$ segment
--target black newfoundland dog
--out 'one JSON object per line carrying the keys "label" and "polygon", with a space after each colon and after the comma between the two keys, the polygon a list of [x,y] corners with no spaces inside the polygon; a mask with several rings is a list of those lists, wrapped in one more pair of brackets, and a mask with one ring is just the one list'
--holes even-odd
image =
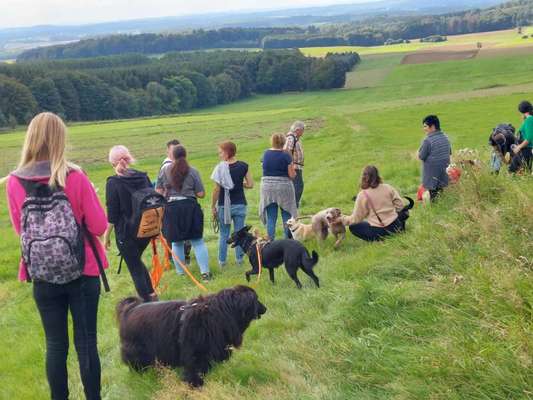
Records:
{"label": "black newfoundland dog", "polygon": [[142,370],[157,363],[172,367],[183,366],[183,380],[195,387],[203,386],[203,377],[214,363],[226,360],[231,356],[231,347],[239,348],[242,343],[243,334],[253,319],[260,319],[267,309],[259,300],[254,290],[246,286],[238,286],[223,290],[216,294],[199,297],[190,301],[164,301],[143,303],[141,299],[133,297],[124,299],[118,304],[116,309],[120,332],[122,360],[136,370]]}
{"label": "black newfoundland dog", "polygon": [[[317,287],[319,287],[319,279],[314,272],[313,268],[318,262],[319,256],[314,250],[310,256],[306,248],[298,241],[291,239],[283,239],[266,243],[260,250],[261,254],[263,268],[268,269],[271,282],[274,283],[274,269],[284,264],[288,274],[300,290],[302,285],[297,276],[298,269],[300,269],[311,278]],[[258,239],[249,232],[251,226],[245,226],[240,230],[233,233],[227,241],[233,247],[240,246],[248,256],[252,269],[246,272],[245,275],[248,282],[250,281],[250,276],[258,274],[259,268],[259,261],[257,255],[256,244]]]}

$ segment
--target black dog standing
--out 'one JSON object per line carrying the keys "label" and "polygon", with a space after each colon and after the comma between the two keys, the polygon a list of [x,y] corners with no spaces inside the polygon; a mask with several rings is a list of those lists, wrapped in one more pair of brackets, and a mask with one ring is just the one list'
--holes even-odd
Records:
{"label": "black dog standing", "polygon": [[[317,264],[319,256],[314,250],[311,257],[307,250],[300,242],[290,239],[284,239],[282,240],[277,240],[267,243],[261,250],[262,266],[268,269],[271,282],[274,283],[274,269],[284,263],[288,274],[296,284],[300,290],[302,285],[297,276],[297,271],[299,267],[313,280],[317,287],[319,287],[319,279],[313,271],[313,267]],[[254,275],[258,274],[259,268],[259,262],[256,248],[257,238],[249,233],[251,226],[246,226],[231,235],[227,242],[233,247],[240,246],[247,255],[252,266],[251,270],[246,272],[246,279],[250,282],[250,275]]]}
{"label": "black dog standing", "polygon": [[142,370],[157,363],[173,367],[184,366],[183,379],[194,387],[203,386],[203,377],[215,362],[227,361],[231,354],[231,347],[241,347],[244,332],[252,321],[261,317],[268,310],[258,299],[257,295],[253,289],[245,286],[237,286],[233,288],[223,290],[216,294],[199,297],[190,301],[164,301],[145,303],[139,298],[132,297],[122,300],[117,306],[117,319],[119,324],[122,360],[136,370]]}

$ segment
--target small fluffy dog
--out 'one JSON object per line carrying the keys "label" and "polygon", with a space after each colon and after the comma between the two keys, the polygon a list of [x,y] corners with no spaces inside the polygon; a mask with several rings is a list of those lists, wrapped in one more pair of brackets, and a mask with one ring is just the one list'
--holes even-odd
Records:
{"label": "small fluffy dog", "polygon": [[291,218],[287,221],[287,225],[294,239],[300,241],[304,241],[315,237],[315,232],[311,224],[304,224],[295,218]]}
{"label": "small fluffy dog", "polygon": [[[269,242],[260,247],[260,251],[263,267],[268,269],[271,282],[274,283],[274,269],[284,264],[288,274],[296,284],[300,290],[302,285],[297,276],[297,271],[300,267],[313,281],[319,288],[319,279],[313,271],[313,267],[317,264],[319,256],[314,250],[311,257],[307,250],[300,242],[290,239],[282,239]],[[248,256],[252,269],[245,273],[247,281],[250,281],[250,276],[258,274],[259,270],[259,262],[256,249],[257,238],[249,233],[251,226],[246,226],[238,231],[233,233],[227,241],[233,247],[240,246]]]}
{"label": "small fluffy dog", "polygon": [[194,387],[203,386],[203,377],[214,363],[226,360],[231,356],[231,347],[241,347],[244,332],[252,321],[261,317],[268,310],[259,300],[254,290],[246,286],[236,286],[205,297],[201,296],[190,301],[164,301],[144,303],[140,298],[132,297],[122,300],[117,306],[116,311],[120,334],[122,360],[136,370],[142,370],[157,363],[173,367],[184,366],[182,379]]}
{"label": "small fluffy dog", "polygon": [[319,212],[312,217],[311,222],[312,229],[319,240],[325,240],[330,232],[336,238],[335,247],[338,247],[344,239],[346,235],[346,229],[341,220],[342,213],[339,208],[329,208]]}

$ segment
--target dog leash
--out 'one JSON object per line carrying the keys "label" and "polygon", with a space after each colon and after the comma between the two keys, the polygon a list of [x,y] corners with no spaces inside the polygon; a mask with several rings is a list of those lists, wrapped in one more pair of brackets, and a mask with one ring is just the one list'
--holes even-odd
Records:
{"label": "dog leash", "polygon": [[262,261],[261,252],[259,246],[259,245],[256,240],[256,249],[258,260],[258,276],[256,281],[255,284],[252,284],[251,287],[255,289],[258,285],[260,281],[262,272]]}
{"label": "dog leash", "polygon": [[178,263],[188,276],[199,289],[207,293],[208,289],[197,280],[193,275],[188,268],[179,258],[174,252],[171,247],[170,248],[167,241],[161,233],[160,238],[160,239],[163,245],[166,249],[172,255],[174,260],[177,260]]}

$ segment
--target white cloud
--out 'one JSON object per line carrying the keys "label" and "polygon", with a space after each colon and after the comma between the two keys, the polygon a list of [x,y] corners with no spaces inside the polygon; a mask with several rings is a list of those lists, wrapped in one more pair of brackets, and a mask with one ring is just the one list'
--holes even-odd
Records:
{"label": "white cloud", "polygon": [[323,5],[344,2],[358,2],[357,0],[351,1],[343,0],[339,1],[331,0],[271,0],[267,2],[240,0],[173,0],[18,0],[0,0],[0,28],[23,26],[57,24],[65,25],[153,17],[171,16],[212,12],[219,12],[298,7],[310,5]]}

